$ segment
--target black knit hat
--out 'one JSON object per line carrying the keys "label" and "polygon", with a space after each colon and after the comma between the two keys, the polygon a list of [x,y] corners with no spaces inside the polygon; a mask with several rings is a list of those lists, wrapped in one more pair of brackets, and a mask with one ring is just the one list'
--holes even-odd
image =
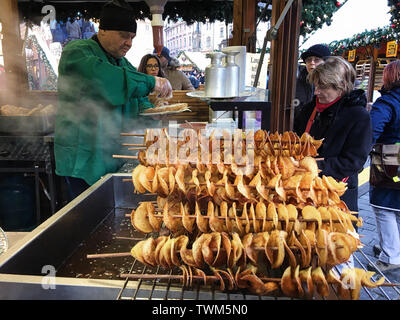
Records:
{"label": "black knit hat", "polygon": [[136,33],[137,28],[137,24],[134,18],[134,12],[132,8],[129,4],[122,0],[114,1],[107,3],[103,6],[102,11],[100,17],[100,24],[99,29],[106,30],[125,31],[129,32]]}
{"label": "black knit hat", "polygon": [[309,49],[301,54],[301,57],[304,62],[308,57],[313,56],[321,58],[325,58],[330,56],[331,54],[330,49],[326,46],[321,44],[318,44],[311,46]]}

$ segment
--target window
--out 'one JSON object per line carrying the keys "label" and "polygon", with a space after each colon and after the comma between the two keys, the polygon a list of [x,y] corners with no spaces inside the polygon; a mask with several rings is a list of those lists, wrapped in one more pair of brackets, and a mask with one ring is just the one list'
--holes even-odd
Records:
{"label": "window", "polygon": [[224,38],[224,27],[220,27],[220,37],[223,38]]}
{"label": "window", "polygon": [[184,46],[186,49],[186,38],[184,38]]}
{"label": "window", "polygon": [[206,42],[206,47],[209,48],[211,47],[211,37],[207,37]]}

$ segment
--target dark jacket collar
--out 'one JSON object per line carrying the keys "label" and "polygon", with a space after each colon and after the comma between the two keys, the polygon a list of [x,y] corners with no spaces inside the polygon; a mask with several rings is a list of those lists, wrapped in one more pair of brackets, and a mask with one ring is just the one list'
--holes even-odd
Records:
{"label": "dark jacket collar", "polygon": [[[356,89],[345,95],[338,101],[333,105],[322,112],[325,113],[333,113],[341,106],[348,108],[348,107],[361,106],[366,107],[367,103],[367,99],[365,93],[365,91],[361,89]],[[315,99],[316,97],[314,96],[314,102],[315,104]]]}

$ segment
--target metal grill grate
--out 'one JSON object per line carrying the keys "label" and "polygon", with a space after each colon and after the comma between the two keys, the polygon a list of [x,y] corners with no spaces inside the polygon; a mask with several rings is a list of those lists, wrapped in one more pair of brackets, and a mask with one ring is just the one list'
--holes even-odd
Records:
{"label": "metal grill grate", "polygon": [[35,139],[31,139],[15,137],[0,137],[0,160],[7,161],[50,161],[50,152],[48,146],[48,144],[43,141],[43,138]]}
{"label": "metal grill grate", "polygon": [[[253,295],[243,291],[227,292],[228,291],[221,292],[215,283],[205,286],[200,282],[194,282],[191,288],[185,287],[180,280],[162,279],[150,280],[142,279],[134,280],[127,277],[124,281],[123,285],[118,293],[117,300],[182,300],[186,299],[193,300],[287,300],[293,300],[292,298],[284,297],[263,296]],[[373,289],[363,287],[359,300],[393,300],[400,299],[400,291],[395,287],[380,287]],[[165,270],[159,266],[154,268],[145,266],[140,274],[175,275],[182,275],[178,268],[168,271]],[[353,255],[354,263],[354,267],[360,268],[367,270],[365,263],[361,260],[365,259],[368,263],[372,261],[360,249]],[[338,294],[335,287],[331,285],[331,294],[328,298],[316,297],[316,299],[331,300],[339,300]],[[134,271],[140,262],[135,259],[128,273],[134,275]],[[385,283],[391,283],[389,279],[380,271],[378,273],[385,278]],[[149,235],[145,235],[142,240],[146,239]],[[336,265],[335,269],[339,272],[339,268]]]}

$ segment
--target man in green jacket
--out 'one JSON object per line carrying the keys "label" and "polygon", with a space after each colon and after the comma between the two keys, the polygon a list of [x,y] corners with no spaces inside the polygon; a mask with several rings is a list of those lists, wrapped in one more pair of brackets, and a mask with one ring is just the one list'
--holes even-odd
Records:
{"label": "man in green jacket", "polygon": [[131,131],[146,121],[138,115],[148,108],[153,107],[147,97],[150,92],[155,91],[162,97],[168,97],[173,93],[169,80],[140,73],[124,57],[132,45],[132,41],[136,34],[136,24],[133,11],[130,6],[122,7],[109,2],[103,8],[100,19],[99,33],[90,39],[72,41],[65,46],[59,64],[59,77],[58,84],[59,104],[55,128],[55,146],[56,174],[65,177],[70,201],[107,173],[116,172],[123,164],[120,160],[112,158],[113,154],[119,154],[121,150],[121,132]]}

